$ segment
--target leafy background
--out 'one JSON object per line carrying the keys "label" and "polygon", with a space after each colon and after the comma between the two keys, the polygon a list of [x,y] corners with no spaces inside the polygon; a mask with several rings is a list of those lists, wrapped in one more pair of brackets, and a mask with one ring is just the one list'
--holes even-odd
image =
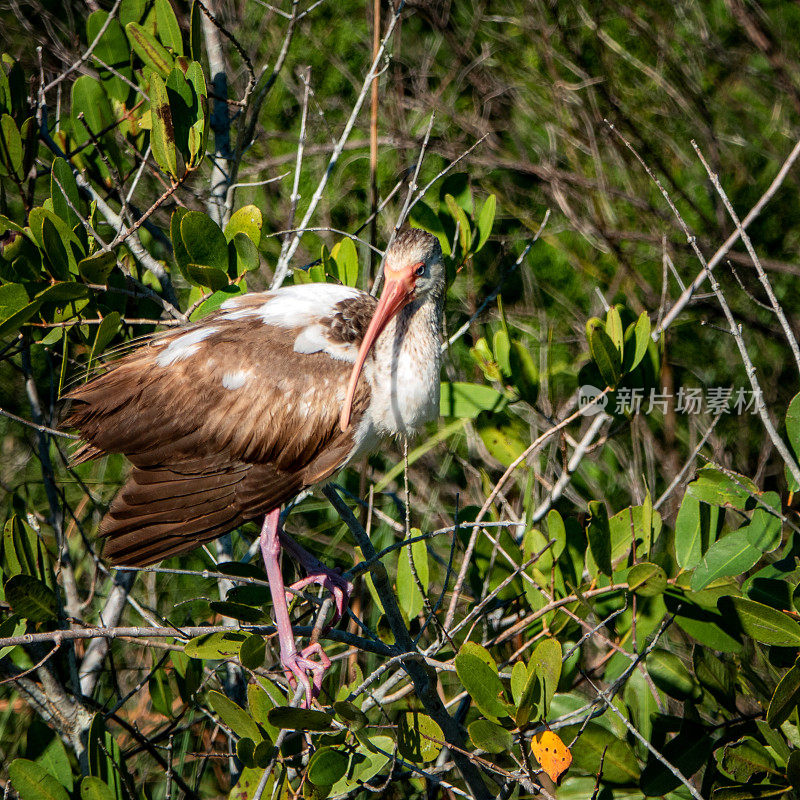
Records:
{"label": "leafy background", "polygon": [[[800,441],[796,294],[798,229],[796,152],[800,90],[797,4],[742,2],[601,4],[520,2],[378,4],[386,48],[373,64],[374,8],[355,3],[125,1],[113,3],[2,3],[0,86],[0,391],[4,528],[0,556],[0,782],[24,799],[48,798],[369,796],[761,798],[797,796],[800,776],[797,518],[793,506]],[[57,434],[61,393],[138,337],[203,316],[232,294],[267,288],[290,267],[286,281],[331,280],[369,288],[380,266],[367,244],[384,245],[404,214],[442,240],[449,271],[442,419],[410,445],[407,468],[398,442],[338,477],[354,517],[316,494],[302,500],[288,517],[287,530],[357,580],[351,617],[322,640],[335,661],[316,710],[297,710],[276,665],[268,593],[250,545],[257,528],[248,524],[227,542],[141,573],[108,573],[93,534],[127,469],[121,456],[70,468],[70,442]],[[549,728],[571,747],[572,764],[557,786],[539,767],[538,735]],[[768,201],[733,245],[687,304],[678,298],[737,227],[725,199],[743,220],[769,189]],[[586,383],[607,391],[605,413],[578,415],[578,389]],[[751,406],[716,415],[705,399],[728,388]],[[295,620],[307,636],[315,619],[313,598],[296,603]],[[677,405],[694,390],[703,400],[697,414]],[[651,408],[651,390],[672,399]],[[764,406],[753,408],[753,375]]]}

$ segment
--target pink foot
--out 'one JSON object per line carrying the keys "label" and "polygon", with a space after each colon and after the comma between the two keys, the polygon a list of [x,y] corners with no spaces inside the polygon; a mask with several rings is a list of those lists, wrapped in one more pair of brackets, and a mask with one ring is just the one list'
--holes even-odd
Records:
{"label": "pink foot", "polygon": [[[314,570],[305,577],[288,587],[290,593],[298,592],[307,586],[316,584],[326,589],[334,597],[336,611],[331,621],[325,625],[324,630],[328,630],[343,617],[353,589],[353,584],[342,577],[339,572],[328,568],[318,562]],[[291,599],[287,592],[287,600]]]}
{"label": "pink foot", "polygon": [[[294,688],[299,684],[304,688],[304,696],[302,702],[303,708],[309,708],[313,699],[319,696],[322,684],[322,680],[331,663],[325,652],[319,643],[315,643],[308,646],[301,651],[290,653],[281,653],[281,662],[290,685]],[[318,656],[319,661],[310,659],[312,655]],[[308,672],[312,673],[313,679],[309,680]]]}

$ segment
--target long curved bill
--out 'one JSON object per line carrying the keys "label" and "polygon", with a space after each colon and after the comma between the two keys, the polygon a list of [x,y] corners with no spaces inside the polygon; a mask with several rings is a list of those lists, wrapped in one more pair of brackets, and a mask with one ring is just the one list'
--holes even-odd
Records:
{"label": "long curved bill", "polygon": [[412,285],[401,279],[389,279],[386,283],[375,312],[362,341],[357,358],[353,367],[344,404],[340,418],[340,427],[342,431],[346,430],[350,423],[351,412],[357,384],[368,354],[380,334],[389,322],[411,299]]}

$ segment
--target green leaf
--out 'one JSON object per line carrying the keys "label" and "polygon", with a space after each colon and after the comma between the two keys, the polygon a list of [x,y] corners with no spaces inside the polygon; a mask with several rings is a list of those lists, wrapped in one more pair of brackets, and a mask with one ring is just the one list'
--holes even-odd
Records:
{"label": "green leaf", "polygon": [[[95,46],[93,53],[100,60],[113,69],[116,75],[98,63],[96,67],[105,90],[109,97],[123,103],[127,100],[130,88],[123,78],[132,81],[134,76],[130,61],[130,46],[122,26],[117,19],[112,19],[108,24],[104,33]],[[93,42],[108,19],[108,12],[99,10],[92,13],[87,20],[87,42]]]}
{"label": "green leaf", "polygon": [[395,745],[394,741],[389,736],[372,734],[362,736],[358,747],[351,753],[346,775],[333,786],[330,793],[334,797],[339,797],[361,789],[364,783],[372,780],[384,767],[389,761],[392,756]]}
{"label": "green leaf", "polygon": [[[596,723],[589,723],[571,748],[574,764],[590,774],[598,774],[602,763],[602,782],[614,785],[626,785],[638,782],[640,774],[639,764],[631,748],[624,739],[620,738]],[[570,742],[578,731],[577,726],[558,731],[563,741]]]}
{"label": "green leaf", "polygon": [[511,681],[510,682],[513,701],[516,707],[520,703],[528,678],[528,670],[523,661],[519,660],[514,665],[512,669]]}
{"label": "green leaf", "polygon": [[786,673],[778,684],[769,703],[766,720],[770,727],[777,729],[787,720],[800,703],[800,667],[796,662]]}
{"label": "green leaf", "polygon": [[491,387],[479,384],[460,382],[441,383],[440,392],[440,411],[442,416],[473,419],[483,411],[499,411],[505,404],[505,396]]}
{"label": "green leaf", "polygon": [[158,74],[164,80],[174,65],[174,59],[166,49],[146,30],[136,22],[129,22],[125,28],[131,47],[144,63]]}
{"label": "green leaf", "polygon": [[788,615],[769,606],[741,597],[723,596],[718,602],[718,606],[723,615],[731,614],[737,619],[745,633],[755,640],[764,644],[786,647],[800,647],[800,625]]}
{"label": "green leaf", "polygon": [[229,250],[229,255],[232,259],[234,263],[234,268],[233,272],[236,276],[240,276],[246,272],[258,270],[260,262],[258,249],[251,239],[243,232],[237,232],[232,241],[228,246]]}
{"label": "green leaf", "polygon": [[[88,141],[88,134],[84,125],[78,118],[82,112],[86,124],[94,135],[98,136],[116,121],[110,103],[101,83],[96,78],[86,75],[82,75],[76,79],[72,87],[72,104],[71,108],[74,132],[77,141],[81,143]],[[106,133],[100,139],[106,144],[111,142]]]}
{"label": "green leaf", "polygon": [[[20,636],[25,633],[27,627],[25,621],[18,615],[12,614],[0,623],[0,639],[12,638]],[[0,648],[0,659],[4,658],[9,653],[15,649],[16,645],[9,645]]]}
{"label": "green leaf", "polygon": [[[187,163],[190,159],[189,137],[191,128],[197,117],[200,102],[193,85],[189,82],[181,69],[177,66],[170,71],[165,83],[166,95],[173,127],[175,144]],[[151,128],[153,122],[151,117]]]}
{"label": "green leaf", "polygon": [[222,601],[212,601],[209,603],[211,610],[224,616],[247,623],[253,624],[264,623],[268,622],[269,617],[259,608],[255,608],[249,605],[236,602]]}
{"label": "green leaf", "polygon": [[309,760],[307,774],[308,780],[316,786],[332,786],[346,774],[349,761],[348,753],[329,747],[320,747]]}
{"label": "green leaf", "polygon": [[612,305],[608,310],[606,316],[605,330],[617,350],[621,361],[622,358],[624,341],[622,323],[618,307]]}
{"label": "green leaf", "polygon": [[[777,493],[770,491],[763,494],[760,498],[761,503],[753,510],[749,523],[739,529],[744,531],[748,541],[762,553],[771,551],[778,547],[781,541],[782,513],[782,507],[780,498]],[[773,514],[767,509],[772,509]]]}
{"label": "green leaf", "polygon": [[113,311],[106,315],[98,327],[94,342],[92,348],[89,361],[90,364],[102,353],[119,330],[121,316],[118,311]]}
{"label": "green leaf", "polygon": [[247,205],[240,208],[232,214],[225,228],[224,233],[225,237],[228,242],[232,241],[234,237],[237,233],[244,233],[257,247],[260,243],[263,224],[263,217],[260,210],[254,205]]}
{"label": "green leaf", "polygon": [[243,289],[237,285],[230,285],[222,290],[212,294],[195,310],[191,316],[192,321],[197,321],[211,313],[219,309],[223,302],[231,298],[245,293]]}
{"label": "green leaf", "polygon": [[202,212],[190,211],[184,215],[180,221],[180,235],[188,257],[187,272],[200,285],[210,286],[214,291],[219,291],[229,284],[227,272],[228,266],[228,255],[227,242],[223,233],[217,224]]}
{"label": "green leaf", "polygon": [[704,553],[708,548],[709,538],[708,514],[702,515],[701,510],[701,502],[687,491],[684,495],[675,523],[675,554],[678,565],[685,570],[693,569],[701,560]]}
{"label": "green leaf", "polygon": [[77,265],[73,256],[68,250],[68,242],[64,241],[50,217],[44,217],[42,221],[42,230],[41,234],[44,250],[51,268],[50,272],[56,279],[64,281],[69,280],[70,272],[77,271]]}
{"label": "green leaf", "polygon": [[[276,707],[276,702],[264,688],[264,684],[269,685],[271,689],[275,688],[263,678],[261,683],[257,682],[249,684],[247,688],[248,709],[252,717],[267,733],[274,740],[278,736],[280,729],[269,722],[268,715],[271,710]],[[276,689],[277,702],[285,702],[283,697]]]}
{"label": "green leaf", "polygon": [[528,426],[517,417],[505,413],[479,418],[476,428],[490,455],[504,465],[508,466],[521,456],[530,442]]}
{"label": "green leaf", "polygon": [[611,517],[609,521],[612,548],[611,559],[613,563],[631,551],[634,540],[636,544],[638,557],[650,552],[652,541],[658,538],[662,525],[661,516],[657,511],[653,512],[648,493],[645,503],[640,506],[634,506],[624,509]]}
{"label": "green leaf", "polygon": [[3,175],[13,175],[20,179],[24,178],[22,171],[23,149],[20,133],[12,117],[4,113],[0,119],[0,163],[4,170]]}
{"label": "green leaf", "polygon": [[341,240],[334,246],[331,252],[331,256],[336,264],[338,278],[341,283],[347,286],[356,286],[358,282],[359,271],[358,256],[353,240],[348,237]]}
{"label": "green leaf", "polygon": [[754,547],[748,540],[746,531],[740,529],[729,534],[716,542],[709,548],[701,562],[695,569],[691,582],[691,589],[696,592],[702,590],[714,581],[722,577],[742,574],[752,567],[761,557],[761,551]]}
{"label": "green leaf", "polygon": [[4,589],[6,600],[16,614],[32,622],[49,622],[57,618],[57,598],[53,591],[39,579],[27,574],[19,574],[11,577],[4,584]]}
{"label": "green leaf", "polygon": [[77,268],[80,275],[87,283],[97,285],[103,285],[107,284],[108,279],[116,264],[116,257],[114,251],[100,251],[78,261]]}
{"label": "green leaf", "polygon": [[12,785],[21,800],[69,800],[69,796],[63,786],[48,772],[35,762],[27,759],[17,758],[8,765],[8,773]]}
{"label": "green leaf", "polygon": [[51,164],[51,184],[50,189],[54,213],[62,219],[68,227],[72,228],[81,223],[80,219],[76,210],[81,210],[82,203],[77,183],[71,167],[63,158],[57,156]]}
{"label": "green leaf", "polygon": [[451,255],[450,243],[447,234],[440,218],[424,201],[418,201],[411,209],[409,217],[409,224],[413,227],[424,230],[435,236],[438,240],[442,249],[443,255],[447,256]]}
{"label": "green leaf", "polygon": [[679,657],[673,653],[658,648],[651,651],[646,658],[646,666],[648,673],[656,686],[670,696],[679,700],[698,699],[702,693],[700,686]]}
{"label": "green leaf", "polygon": [[77,300],[85,298],[89,296],[89,289],[86,285],[79,283],[67,281],[53,284],[37,294],[34,299],[44,303],[54,303],[58,305],[62,305]]}
{"label": "green leaf", "polygon": [[434,760],[441,753],[442,745],[438,742],[444,742],[444,735],[438,724],[429,716],[413,711],[400,715],[397,732],[398,736],[398,750],[403,757],[415,763],[423,763]]}
{"label": "green leaf", "polygon": [[712,800],[768,800],[768,798],[781,798],[788,796],[787,785],[757,784],[759,785],[748,784],[749,785],[720,787],[714,789],[711,796]]}
{"label": "green leaf", "polygon": [[628,359],[628,347],[625,348],[625,355],[626,355],[624,368],[625,372],[633,371],[641,362],[647,351],[650,342],[651,324],[647,312],[642,312],[634,326],[630,325],[625,337],[627,343],[629,332],[633,343],[632,356]]}
{"label": "green leaf", "polygon": [[459,241],[461,248],[462,258],[469,252],[472,241],[472,233],[469,220],[465,212],[456,202],[455,198],[449,194],[445,194],[445,200],[446,204],[453,218],[458,224],[458,229]]}
{"label": "green leaf", "polygon": [[337,718],[339,718],[352,729],[357,730],[365,727],[368,723],[368,718],[359,708],[352,703],[347,701],[336,701],[333,705]]}
{"label": "green leaf", "polygon": [[752,481],[744,476],[733,473],[726,474],[712,466],[707,466],[698,471],[696,479],[687,486],[687,492],[699,500],[714,505],[722,507],[732,507],[743,511],[752,496],[759,496],[761,493]]}
{"label": "green leaf", "polygon": [[787,437],[796,457],[800,457],[800,392],[792,398],[787,409],[786,416],[786,429]]}
{"label": "green leaf", "polygon": [[264,664],[266,653],[266,642],[264,637],[259,634],[251,634],[242,644],[239,654],[240,661],[244,667],[253,670],[261,668]]}
{"label": "green leaf", "polygon": [[513,736],[507,729],[493,722],[486,720],[476,720],[468,726],[469,737],[476,748],[495,754],[511,752],[513,745]]}
{"label": "green leaf", "polygon": [[166,674],[163,669],[158,669],[150,678],[148,682],[148,690],[150,695],[152,706],[155,711],[163,716],[168,718],[172,716],[172,694]]}
{"label": "green leaf", "polygon": [[[151,105],[151,142],[153,155],[160,168],[174,179],[177,178],[177,157],[175,133],[170,105],[166,87],[159,74],[152,73],[150,81],[149,90]],[[189,212],[197,214],[201,212]]]}
{"label": "green leaf", "polygon": [[494,222],[496,210],[496,196],[491,193],[484,203],[481,209],[477,222],[478,242],[475,248],[476,253],[481,250],[487,241],[492,229]]}
{"label": "green leaf", "polygon": [[757,774],[770,773],[777,774],[774,761],[765,747],[753,737],[745,736],[735,742],[729,744],[716,753],[718,763],[722,770],[735,780],[745,782]]}
{"label": "green leaf", "polygon": [[18,330],[21,325],[37,313],[41,302],[29,302],[27,291],[21,284],[9,283],[0,286],[0,336]]}
{"label": "green leaf", "polygon": [[63,786],[69,791],[72,791],[74,783],[70,761],[65,746],[58,735],[54,735],[42,750],[36,757],[36,762],[49,772]]}
{"label": "green leaf", "polygon": [[492,720],[509,715],[511,708],[506,700],[503,686],[498,676],[497,669],[491,657],[487,660],[488,653],[477,644],[465,642],[455,658],[456,671],[462,684],[482,713]]}
{"label": "green leaf", "polygon": [[615,387],[621,376],[621,356],[613,341],[607,334],[601,321],[594,318],[587,323],[587,337],[592,358],[600,372],[603,381],[610,387]]}
{"label": "green leaf", "polygon": [[630,569],[627,580],[629,589],[642,597],[651,597],[663,594],[667,586],[667,576],[664,570],[658,565],[647,562],[641,562]]}
{"label": "green leaf", "polygon": [[207,120],[208,114],[207,89],[201,65],[196,61],[192,61],[186,73],[186,78],[192,85],[198,102],[195,109],[195,117],[189,129],[188,136],[189,163],[192,168],[197,167],[202,161],[205,154],[208,129]]}
{"label": "green leaf", "polygon": [[225,725],[229,728],[239,737],[246,737],[258,742],[263,738],[257,724],[243,708],[220,692],[210,690],[207,696],[209,704]]}
{"label": "green leaf", "polygon": [[184,54],[183,45],[180,27],[174,12],[168,0],[155,0],[155,4],[157,31],[158,37],[162,43],[176,55],[181,56]]}
{"label": "green leaf", "polygon": [[199,3],[192,1],[190,15],[190,53],[195,62],[200,61],[204,53],[202,27],[203,13]]}
{"label": "green leaf", "polygon": [[271,709],[268,713],[268,720],[275,728],[307,731],[326,731],[333,727],[333,717],[323,712],[312,710],[282,706]]}
{"label": "green leaf", "polygon": [[[427,591],[429,580],[429,569],[426,542],[422,540],[413,543],[399,552],[398,557],[397,580],[396,578],[398,598],[401,608],[409,619],[416,617],[423,609],[423,598],[412,573],[407,550],[411,553],[418,576],[424,590]],[[420,536],[420,529],[411,529],[411,537]]]}
{"label": "green leaf", "polygon": [[612,558],[611,535],[606,505],[601,501],[591,501],[589,504],[590,518],[587,530],[587,536],[592,556],[599,570],[610,577],[612,573]]}
{"label": "green leaf", "polygon": [[560,642],[556,638],[549,637],[540,641],[532,653],[528,668],[529,676],[535,672],[540,678],[544,687],[543,700],[543,714],[547,716],[550,704],[555,693],[560,679],[562,668],[562,650]]}
{"label": "green leaf", "polygon": [[248,636],[244,633],[233,631],[227,632],[216,632],[195,637],[185,644],[184,651],[190,658],[205,659],[224,659],[238,656],[242,644]]}

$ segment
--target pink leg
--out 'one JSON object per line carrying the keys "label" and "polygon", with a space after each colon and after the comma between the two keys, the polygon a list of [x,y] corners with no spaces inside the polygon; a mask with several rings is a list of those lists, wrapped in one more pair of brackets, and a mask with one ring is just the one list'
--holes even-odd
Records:
{"label": "pink leg", "polygon": [[[291,686],[302,685],[305,691],[303,703],[305,707],[309,707],[313,698],[319,696],[323,677],[331,663],[321,646],[317,642],[298,652],[296,648],[286,598],[286,590],[280,566],[279,509],[275,509],[266,515],[260,537],[261,547],[274,607],[276,627],[279,639],[281,663]],[[308,671],[313,674],[313,682],[309,680]],[[318,660],[312,660],[311,655],[316,655]]]}
{"label": "pink leg", "polygon": [[331,621],[326,625],[325,630],[336,624],[343,616],[353,589],[353,584],[342,577],[339,572],[326,566],[286,533],[280,530],[279,534],[282,545],[306,571],[307,576],[288,587],[296,592],[309,585],[316,584],[321,586],[330,592],[335,601],[336,611]]}

